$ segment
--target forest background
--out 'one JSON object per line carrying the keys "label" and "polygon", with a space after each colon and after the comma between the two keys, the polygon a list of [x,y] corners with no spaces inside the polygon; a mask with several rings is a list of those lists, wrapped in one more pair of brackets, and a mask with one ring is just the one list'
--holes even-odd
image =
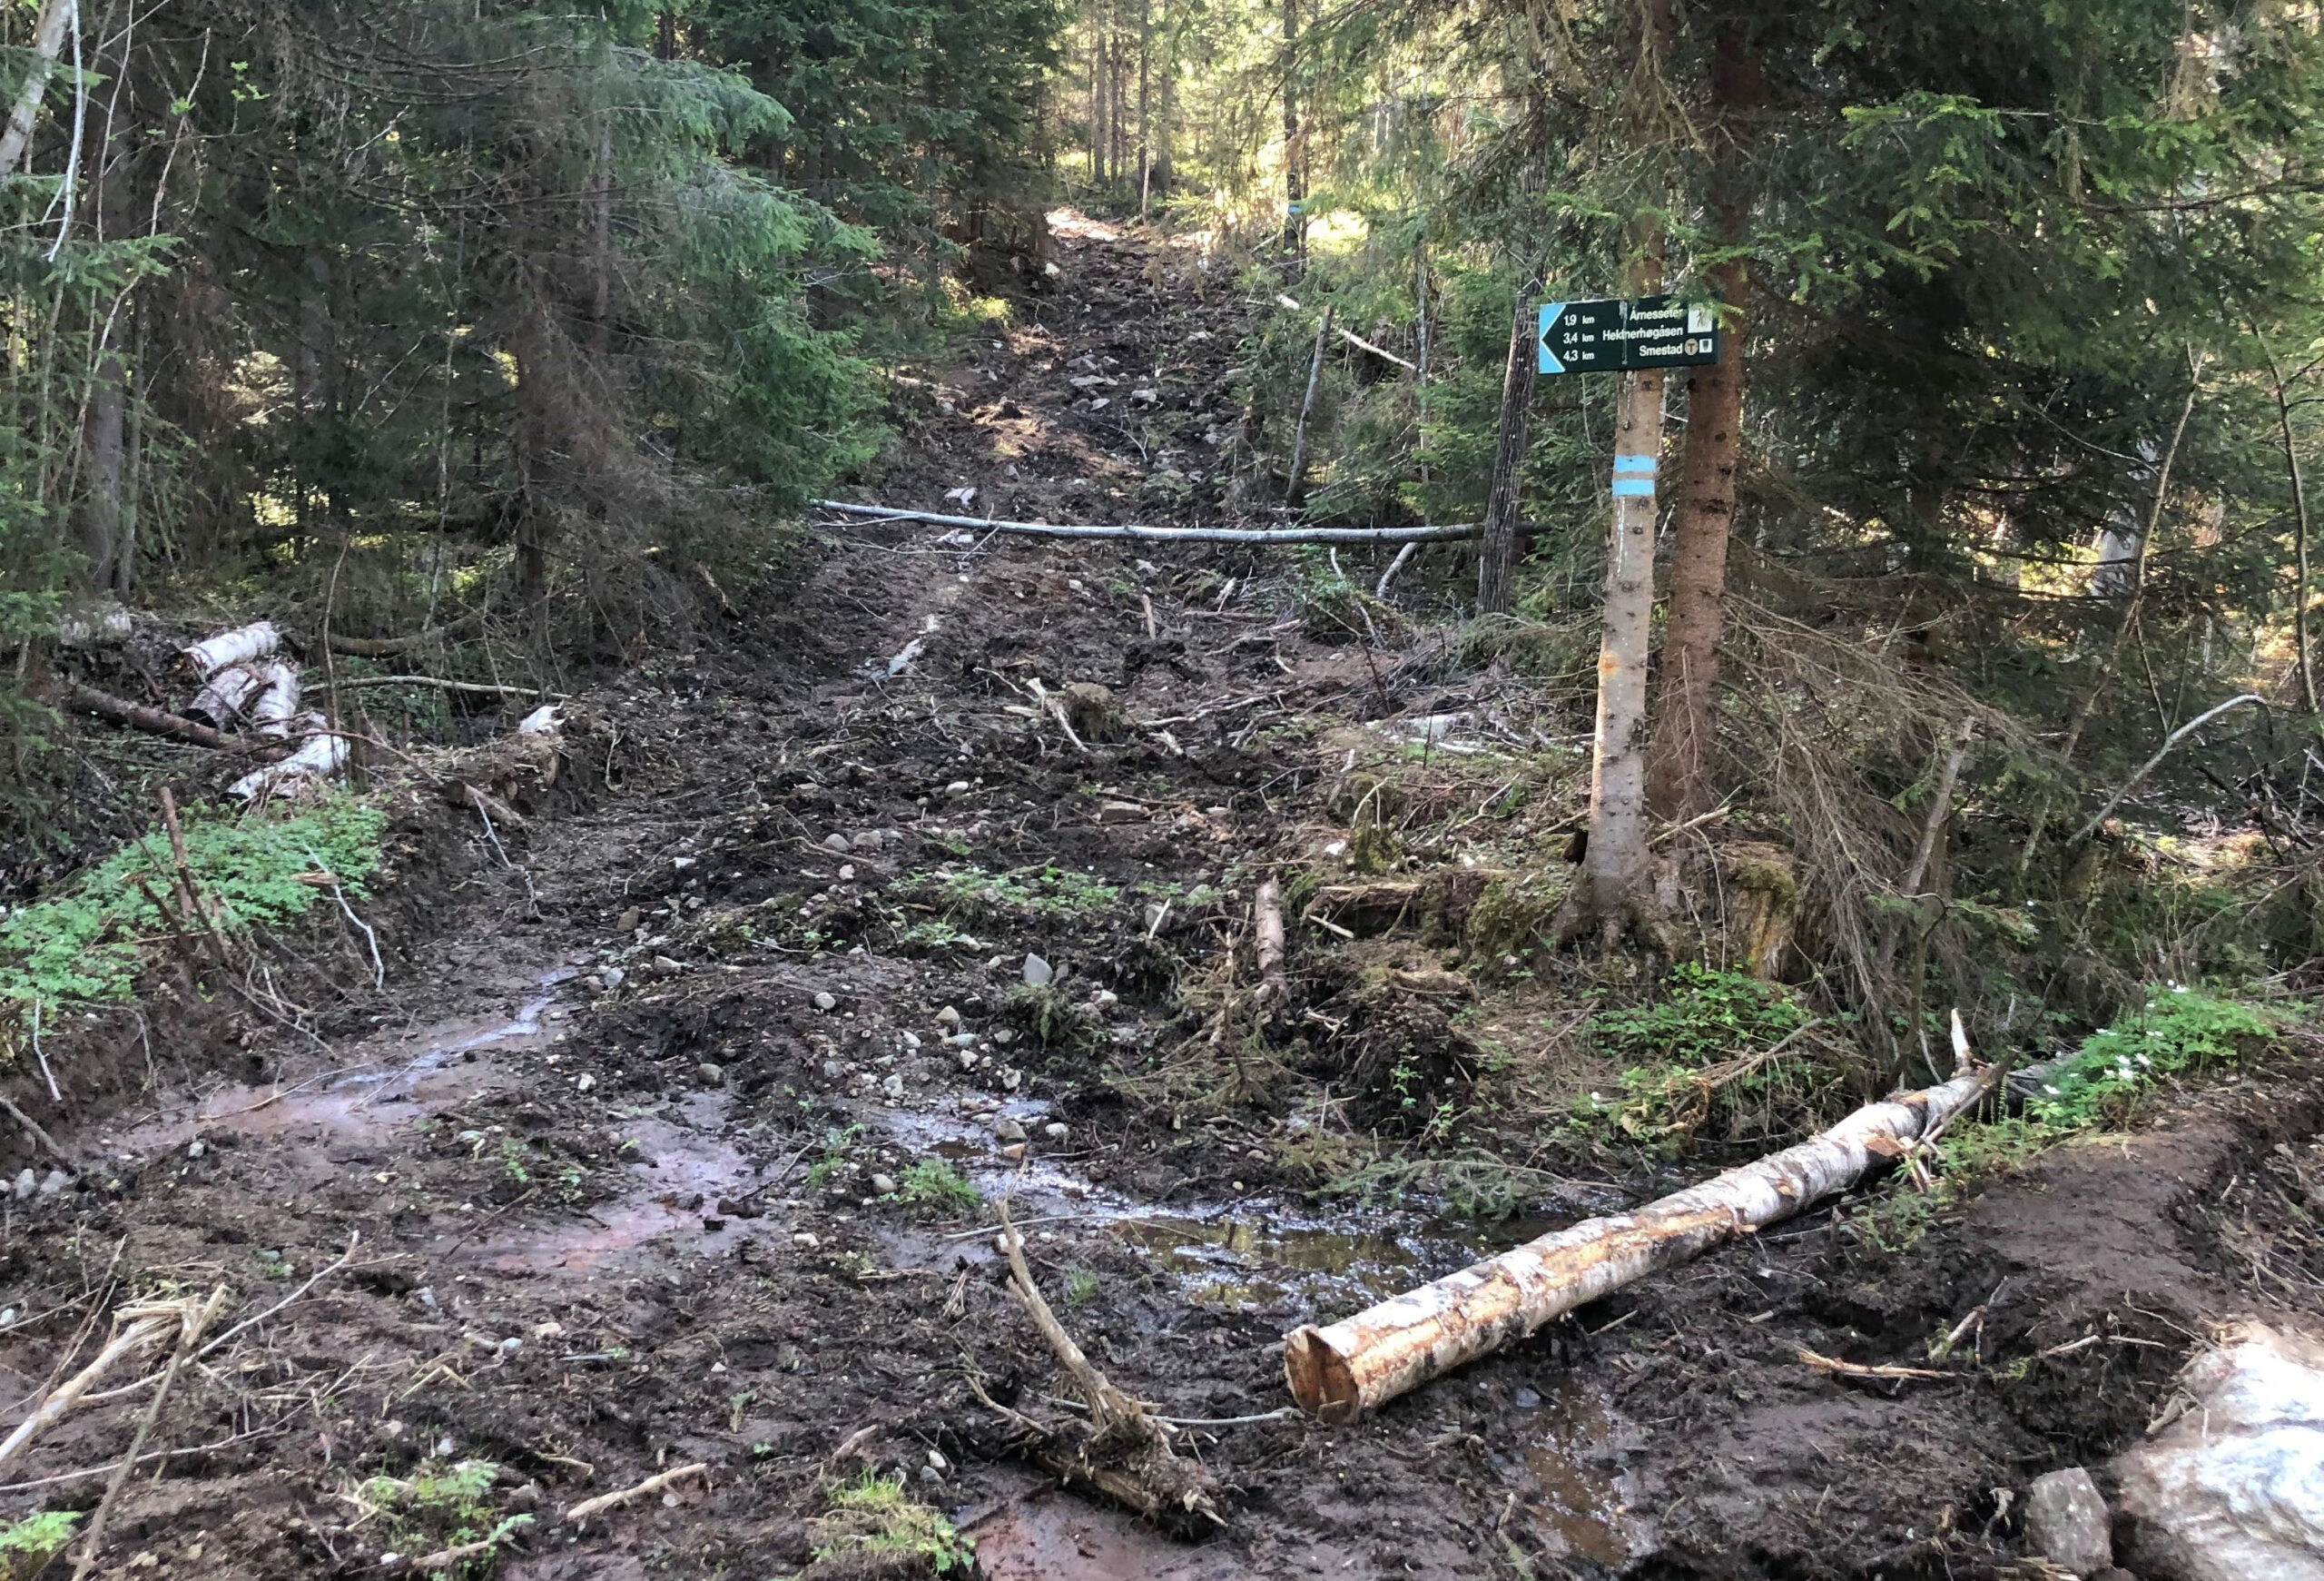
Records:
{"label": "forest background", "polygon": [[[1531,672],[1590,706],[1600,675],[1625,673],[1635,694],[1610,732],[1666,825],[1748,822],[1787,847],[1815,991],[1899,1050],[1949,1001],[2095,1024],[2147,983],[2286,978],[2317,954],[2324,914],[2308,486],[2324,361],[2318,235],[2324,11],[2298,5],[1828,4],[1157,0],[710,0],[580,15],[494,3],[9,5],[0,164],[0,630],[5,884],[22,898],[118,842],[143,813],[108,794],[53,680],[114,602],[281,619],[357,667],[425,648],[449,677],[564,678],[665,642],[805,548],[793,526],[810,499],[881,476],[885,380],[1039,287],[1054,203],[1200,237],[1205,270],[1253,308],[1238,385],[1248,416],[1221,451],[1242,514],[1358,525],[1484,520],[1484,550],[1432,548],[1394,598],[1450,631],[1461,662]],[[1720,306],[1727,355],[1669,382],[1532,379],[1533,303],[1659,289]],[[1591,924],[1655,927],[1643,823],[1581,857]],[[1667,513],[1613,519],[1608,467],[1645,414],[1660,429]],[[1660,588],[1607,575],[1609,543],[1654,546]]]}

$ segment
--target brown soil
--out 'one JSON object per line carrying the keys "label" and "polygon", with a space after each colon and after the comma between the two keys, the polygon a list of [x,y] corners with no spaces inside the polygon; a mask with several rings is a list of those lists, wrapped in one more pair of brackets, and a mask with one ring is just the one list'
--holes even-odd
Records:
{"label": "brown soil", "polygon": [[[472,1457],[501,1468],[479,1501],[494,1518],[529,1513],[498,1573],[532,1581],[790,1574],[807,1568],[828,1488],[866,1468],[892,1472],[976,1539],[986,1576],[1963,1576],[1994,1573],[2014,1551],[1995,1493],[2134,1437],[2205,1322],[2233,1311],[2324,1310],[2315,1219],[2324,1062],[2291,1057],[1981,1191],[1897,1251],[1884,1188],[1653,1280],[1342,1429],[1282,1418],[1281,1337],[1571,1218],[1652,1193],[1664,1179],[1524,1176],[1519,1218],[1452,1221],[1414,1208],[1319,1206],[1300,1190],[1384,1137],[1443,1157],[1485,1146],[1542,1164],[1543,1044],[1577,1013],[1554,962],[1531,980],[1414,928],[1353,944],[1295,921],[1291,1002],[1257,1007],[1246,916],[1257,874],[1351,878],[1346,792],[1355,756],[1412,766],[1402,836],[1411,862],[1541,873],[1585,761],[1569,748],[1523,813],[1480,821],[1507,775],[1492,758],[1438,754],[1446,727],[1382,732],[1460,714],[1485,745],[1572,736],[1517,683],[1373,656],[1340,629],[1306,630],[1283,558],[975,540],[909,528],[828,533],[797,585],[764,589],[722,644],[648,657],[586,699],[602,789],[505,837],[512,868],[460,816],[433,815],[379,908],[400,924],[389,989],[340,988],[320,1042],[241,1019],[162,1052],[161,1092],[140,1091],[133,1033],[104,1023],[62,1033],[56,1054],[116,1072],[54,1111],[32,1086],[14,1089],[85,1161],[73,1188],[7,1205],[0,1384],[12,1422],[124,1293],[231,1286],[250,1317],[350,1260],[183,1378],[113,1520],[106,1575],[369,1576],[454,1534],[362,1495],[365,1479]],[[1217,282],[1196,301],[1192,256],[1076,224],[1039,320],[928,385],[882,498],[927,505],[970,485],[1004,514],[1098,517],[1159,499],[1182,520],[1217,505],[1203,437],[1222,426],[1239,307]],[[1226,1529],[1185,1546],[1039,1477],[975,1391],[1039,1419],[1070,1417],[1054,1360],[1002,1288],[990,1212],[930,1190],[939,1162],[1012,1206],[1050,1300],[1098,1366],[1173,1418],[1225,1489]],[[6,1467],[0,1515],[95,1506],[143,1396],[84,1409]],[[1102,685],[1128,727],[1077,750],[1034,700],[1033,685]],[[1797,1353],[1914,1364],[1980,1306],[1939,1381],[1858,1384],[1811,1369]],[[695,1461],[708,1473],[576,1527],[572,1504]],[[1079,356],[1119,386],[1069,384]],[[1059,975],[1029,993],[1029,953]]]}

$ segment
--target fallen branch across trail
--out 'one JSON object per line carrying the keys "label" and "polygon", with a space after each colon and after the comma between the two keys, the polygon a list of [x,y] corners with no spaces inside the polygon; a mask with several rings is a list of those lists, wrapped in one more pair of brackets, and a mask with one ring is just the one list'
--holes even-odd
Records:
{"label": "fallen branch across trail", "polygon": [[1879,1161],[1909,1157],[1918,1141],[1979,1102],[1996,1080],[2001,1067],[1970,1068],[1956,1012],[1954,1036],[1964,1071],[1948,1083],[1866,1105],[1808,1141],[1760,1159],[1629,1213],[1591,1220],[1546,1236],[1324,1328],[1302,1327],[1286,1337],[1285,1372],[1298,1406],[1327,1422],[1346,1422],[1418,1386],[1623,1286],[1784,1219],[1856,1182]]}
{"label": "fallen branch across trail", "polygon": [[[1357,543],[1398,544],[1460,540],[1475,538],[1481,529],[1477,524],[1447,524],[1416,527],[1367,528],[1305,527],[1273,529],[1166,527],[1137,525],[1077,525],[993,519],[817,499],[816,508],[873,519],[922,522],[989,533],[1078,539],[1122,539],[1256,544]],[[1533,524],[1519,524],[1520,537],[1543,530]]]}

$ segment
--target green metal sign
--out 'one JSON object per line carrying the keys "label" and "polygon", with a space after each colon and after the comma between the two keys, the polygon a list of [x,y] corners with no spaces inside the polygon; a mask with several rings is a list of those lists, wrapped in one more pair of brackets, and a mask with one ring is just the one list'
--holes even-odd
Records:
{"label": "green metal sign", "polygon": [[1539,371],[1543,374],[1644,370],[1715,363],[1718,358],[1722,335],[1715,304],[1688,301],[1673,294],[1634,298],[1542,303],[1539,314]]}

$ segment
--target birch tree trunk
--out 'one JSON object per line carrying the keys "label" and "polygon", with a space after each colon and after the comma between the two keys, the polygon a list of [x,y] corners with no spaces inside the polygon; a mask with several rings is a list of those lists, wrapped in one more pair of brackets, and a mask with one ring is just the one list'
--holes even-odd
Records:
{"label": "birch tree trunk", "polygon": [[[1707,762],[1714,744],[1714,708],[1723,617],[1726,564],[1740,452],[1749,272],[1747,260],[1736,256],[1710,271],[1722,306],[1721,355],[1717,364],[1689,371],[1688,420],[1674,528],[1661,669],[1648,789],[1649,808],[1661,817],[1679,822],[1709,812],[1716,800]],[[1728,248],[1742,246],[1748,235],[1748,154],[1762,87],[1758,61],[1740,22],[1730,22],[1719,30],[1710,77],[1723,146],[1715,176],[1720,241]]]}
{"label": "birch tree trunk", "polygon": [[1530,413],[1537,371],[1534,322],[1541,284],[1538,277],[1531,277],[1517,291],[1507,354],[1494,463],[1482,536],[1478,576],[1478,610],[1481,615],[1507,613],[1511,603],[1513,564],[1524,459],[1530,436]]}
{"label": "birch tree trunk", "polygon": [[1895,1159],[1978,1102],[1989,1089],[1995,1068],[1962,1073],[1944,1085],[1867,1105],[1809,1141],[1766,1157],[1629,1213],[1591,1220],[1553,1233],[1324,1328],[1303,1327],[1285,1338],[1285,1380],[1297,1405],[1327,1422],[1344,1422],[1629,1283],[1782,1220],[1856,1182],[1880,1159]]}
{"label": "birch tree trunk", "polygon": [[1152,40],[1151,0],[1139,0],[1137,117],[1137,135],[1139,178],[1139,222],[1144,223],[1149,220],[1152,170],[1150,132],[1150,59]]}
{"label": "birch tree trunk", "polygon": [[0,176],[13,174],[24,158],[37,116],[68,29],[76,16],[75,0],[44,0],[30,46],[34,58],[0,136]]}

